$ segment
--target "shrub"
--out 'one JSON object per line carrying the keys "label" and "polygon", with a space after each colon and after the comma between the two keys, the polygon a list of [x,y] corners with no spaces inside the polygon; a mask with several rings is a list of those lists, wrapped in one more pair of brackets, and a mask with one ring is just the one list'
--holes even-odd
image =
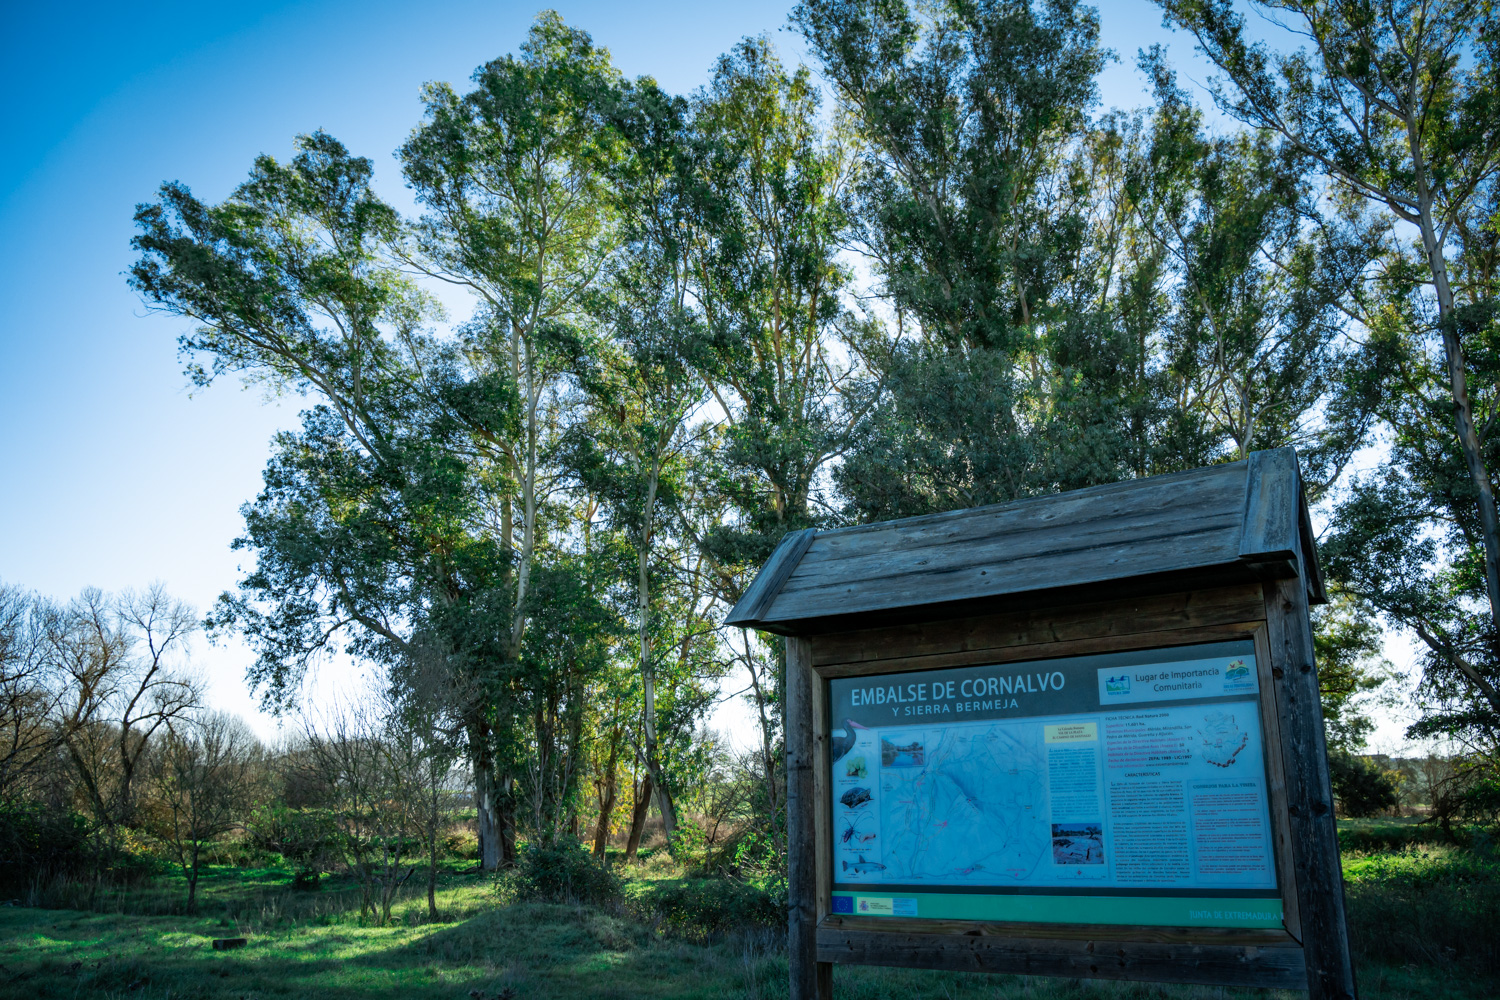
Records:
{"label": "shrub", "polygon": [[479,859],[479,841],[476,833],[466,828],[461,827],[449,831],[443,838],[441,847],[445,856],[458,859],[475,860]]}
{"label": "shrub", "polygon": [[226,837],[209,843],[204,847],[203,858],[204,863],[254,869],[279,866],[284,860],[283,856],[267,850],[252,839],[240,837],[230,838]]}
{"label": "shrub", "polygon": [[87,821],[78,814],[47,809],[34,804],[0,804],[0,892],[16,892],[38,880],[81,875],[91,870],[95,860],[89,844]]}
{"label": "shrub", "polygon": [[1464,963],[1491,972],[1500,971],[1500,862],[1482,853],[1449,847],[1372,856],[1347,862],[1344,867],[1351,941],[1358,956],[1376,962]]}
{"label": "shrub", "polygon": [[1342,814],[1351,817],[1368,817],[1394,808],[1399,802],[1398,790],[1402,775],[1398,772],[1385,769],[1372,760],[1344,752],[1334,752],[1329,755],[1331,783]]}
{"label": "shrub", "polygon": [[497,888],[502,898],[510,902],[529,901],[605,904],[618,902],[622,897],[620,881],[612,872],[592,856],[586,848],[576,843],[564,843],[549,848],[529,844],[520,852],[515,866],[498,877]]}
{"label": "shrub", "polygon": [[652,921],[669,930],[689,937],[710,939],[729,931],[746,927],[780,927],[786,923],[786,909],[764,887],[728,878],[683,878],[663,881],[638,880],[626,884],[625,890],[627,905],[640,918]]}
{"label": "shrub", "polygon": [[308,889],[317,886],[322,872],[329,869],[338,834],[337,824],[326,810],[294,809],[281,804],[273,804],[258,810],[249,826],[252,843],[263,850],[280,854],[293,870],[293,885]]}

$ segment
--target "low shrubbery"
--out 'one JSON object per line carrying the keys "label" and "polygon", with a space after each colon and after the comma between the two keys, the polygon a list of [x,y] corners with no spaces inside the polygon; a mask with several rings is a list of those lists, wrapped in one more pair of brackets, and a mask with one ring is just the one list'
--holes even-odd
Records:
{"label": "low shrubbery", "polygon": [[549,848],[527,846],[521,850],[515,866],[497,877],[497,889],[503,901],[569,903],[618,909],[661,930],[697,940],[711,939],[745,927],[778,927],[785,923],[784,887],[779,898],[775,888],[731,877],[694,877],[687,874],[688,868],[665,851],[656,851],[627,869],[610,869],[581,845],[562,844]]}
{"label": "low shrubbery", "polygon": [[623,899],[620,879],[581,845],[564,843],[553,847],[528,845],[520,851],[516,865],[498,877],[497,888],[504,901],[573,902],[601,905],[618,903]]}
{"label": "low shrubbery", "polygon": [[1489,972],[1500,972],[1500,860],[1492,851],[1432,846],[1395,853],[1381,853],[1347,860],[1344,867],[1351,937],[1356,952],[1371,961],[1433,963],[1458,962],[1472,964]]}
{"label": "low shrubbery", "polygon": [[725,878],[684,878],[663,880],[636,879],[625,883],[624,890],[627,907],[632,913],[664,930],[693,939],[713,939],[728,932],[749,927],[780,927],[786,923],[786,909],[765,888],[751,883]]}
{"label": "low shrubbery", "polygon": [[0,894],[19,895],[38,882],[61,877],[73,877],[92,870],[95,863],[94,852],[90,844],[86,819],[74,813],[49,809],[37,804],[11,803],[0,805]]}

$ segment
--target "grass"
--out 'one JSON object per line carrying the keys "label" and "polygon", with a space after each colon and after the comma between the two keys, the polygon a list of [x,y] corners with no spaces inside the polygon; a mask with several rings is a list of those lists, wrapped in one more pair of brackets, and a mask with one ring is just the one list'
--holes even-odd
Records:
{"label": "grass", "polygon": [[[276,869],[213,868],[202,883],[203,901],[198,915],[181,915],[181,881],[166,877],[96,898],[94,910],[0,907],[0,997],[156,1000],[265,1000],[286,997],[338,1000],[395,996],[452,1000],[590,1000],[594,998],[704,998],[708,1000],[768,1000],[785,996],[786,965],[777,931],[752,929],[715,935],[710,944],[695,943],[664,922],[646,923],[610,908],[529,903],[499,906],[489,880],[459,861],[442,875],[439,900],[444,922],[427,923],[424,889],[405,888],[388,927],[369,926],[358,919],[358,893],[348,881],[330,878],[319,892],[293,891],[286,885],[290,873]],[[1443,935],[1483,917],[1462,900],[1494,901],[1494,866],[1463,851],[1351,858],[1347,864],[1352,926],[1358,948],[1361,933],[1426,940],[1410,928],[1414,915],[1441,916]],[[1255,991],[840,967],[834,973],[838,1000],[1162,998],[1166,1000],[1218,1000],[1304,996]],[[1500,996],[1500,981],[1470,956],[1378,943],[1360,950],[1359,982],[1366,1000]],[[211,950],[214,937],[247,936],[248,947],[224,953]],[[663,864],[646,866],[667,892],[676,874]],[[1484,893],[1454,896],[1466,886],[1489,887]],[[1468,938],[1485,929],[1470,925]]]}

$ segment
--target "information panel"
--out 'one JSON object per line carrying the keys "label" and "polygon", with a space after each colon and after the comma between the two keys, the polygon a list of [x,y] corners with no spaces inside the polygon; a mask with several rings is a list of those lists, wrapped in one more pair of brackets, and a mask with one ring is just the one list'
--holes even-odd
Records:
{"label": "information panel", "polygon": [[838,679],[829,682],[834,912],[872,916],[1180,926],[1276,927],[1281,925],[1253,642],[1247,640],[1115,654]]}

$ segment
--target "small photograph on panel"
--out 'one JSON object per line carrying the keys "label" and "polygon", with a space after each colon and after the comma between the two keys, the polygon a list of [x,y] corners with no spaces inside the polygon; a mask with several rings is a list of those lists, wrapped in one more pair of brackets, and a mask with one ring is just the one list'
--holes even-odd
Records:
{"label": "small photograph on panel", "polygon": [[1099,823],[1066,823],[1052,825],[1052,848],[1054,864],[1071,866],[1104,864],[1104,854],[1102,827]]}
{"label": "small photograph on panel", "polygon": [[854,750],[857,745],[863,743],[868,746],[868,735],[862,739],[862,734],[871,734],[869,728],[860,724],[852,719],[846,719],[841,727],[830,731],[828,743],[831,763],[836,765]]}
{"label": "small photograph on panel", "polygon": [[889,738],[881,737],[881,750],[882,766],[886,768],[919,767],[925,766],[925,741],[922,733],[914,733]]}
{"label": "small photograph on panel", "polygon": [[860,755],[848,759],[844,765],[844,774],[846,778],[858,780],[869,777],[865,756]]}

